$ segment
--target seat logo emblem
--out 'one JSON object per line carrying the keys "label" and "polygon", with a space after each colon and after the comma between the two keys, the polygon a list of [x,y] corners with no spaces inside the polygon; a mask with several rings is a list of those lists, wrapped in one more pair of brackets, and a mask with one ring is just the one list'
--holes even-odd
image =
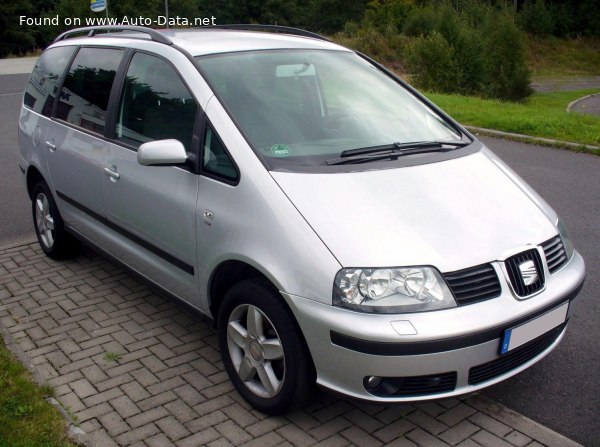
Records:
{"label": "seat logo emblem", "polygon": [[519,268],[523,282],[525,286],[529,286],[537,281],[539,276],[537,270],[533,261],[531,259],[520,264]]}

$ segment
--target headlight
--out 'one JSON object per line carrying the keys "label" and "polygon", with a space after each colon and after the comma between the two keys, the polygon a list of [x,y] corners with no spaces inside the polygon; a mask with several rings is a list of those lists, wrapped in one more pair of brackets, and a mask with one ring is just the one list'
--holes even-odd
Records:
{"label": "headlight", "polygon": [[359,311],[377,313],[401,313],[427,311],[455,307],[456,303],[450,290],[438,271],[431,267],[408,267],[402,268],[368,269],[343,269],[336,275],[333,294],[333,304]]}
{"label": "headlight", "polygon": [[563,243],[566,252],[567,260],[570,260],[574,252],[574,247],[572,241],[570,237],[567,229],[564,223],[560,217],[559,217],[556,225]]}

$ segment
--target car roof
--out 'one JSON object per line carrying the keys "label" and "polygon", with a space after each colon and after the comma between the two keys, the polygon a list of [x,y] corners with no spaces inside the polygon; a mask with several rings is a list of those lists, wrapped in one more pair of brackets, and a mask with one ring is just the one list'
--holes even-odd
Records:
{"label": "car roof", "polygon": [[[83,45],[91,43],[95,45],[117,45],[133,48],[137,46],[146,46],[141,43],[153,41],[167,45],[172,44],[193,56],[198,56],[245,51],[279,49],[311,49],[345,51],[352,51],[315,35],[315,37],[300,35],[289,34],[284,31],[280,32],[270,32],[246,30],[210,28],[174,29],[152,30],[144,34],[144,28],[134,27],[127,29],[123,27],[114,27],[116,32],[97,34],[89,36],[70,37],[68,33],[75,33],[79,30],[72,30],[58,37],[55,41],[55,45]],[[79,32],[95,29],[90,27],[80,29]]]}
{"label": "car roof", "polygon": [[290,35],[291,34],[220,29],[190,30],[165,30],[162,32],[176,44],[194,56],[223,53],[256,50],[283,49],[321,49],[350,51],[345,48],[328,41],[310,37]]}

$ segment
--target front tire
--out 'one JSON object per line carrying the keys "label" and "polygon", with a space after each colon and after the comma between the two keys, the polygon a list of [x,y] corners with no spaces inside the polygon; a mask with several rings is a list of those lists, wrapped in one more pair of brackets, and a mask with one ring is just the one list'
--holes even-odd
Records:
{"label": "front tire", "polygon": [[40,181],[34,186],[32,196],[32,214],[34,226],[38,241],[43,251],[50,257],[54,259],[60,259],[73,254],[77,246],[77,241],[65,231],[64,224],[59,212],[52,194],[48,186],[44,181]]}
{"label": "front tire", "polygon": [[266,281],[259,279],[249,279],[234,285],[226,294],[220,309],[218,319],[218,335],[220,348],[225,367],[238,392],[255,408],[267,414],[280,414],[289,412],[304,404],[310,397],[314,388],[314,369],[311,358],[299,328],[293,316],[278,292]]}

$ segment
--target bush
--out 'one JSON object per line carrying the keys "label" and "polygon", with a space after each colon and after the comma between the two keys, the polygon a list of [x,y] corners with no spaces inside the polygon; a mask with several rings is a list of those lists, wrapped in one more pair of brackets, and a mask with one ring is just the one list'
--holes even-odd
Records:
{"label": "bush", "polygon": [[484,31],[488,42],[487,47],[488,51],[487,76],[489,82],[486,91],[487,96],[501,99],[518,100],[530,95],[531,93],[529,72],[525,63],[524,48],[522,35],[512,21],[506,17],[499,17],[495,20],[488,20]]}
{"label": "bush", "polygon": [[402,31],[405,21],[415,7],[414,0],[374,0],[369,4],[364,16],[364,25],[368,28],[374,28],[382,32],[390,33],[388,32],[398,33]]}
{"label": "bush", "polygon": [[545,0],[527,1],[518,16],[518,21],[522,29],[533,34],[542,35],[547,35],[552,33],[554,29],[554,19],[550,10],[546,5]]}
{"label": "bush", "polygon": [[427,36],[433,32],[437,27],[437,13],[430,7],[426,7],[422,8],[414,9],[406,19],[402,31],[407,36],[415,37],[420,36]]}
{"label": "bush", "polygon": [[340,44],[354,49],[382,62],[397,65],[400,58],[407,44],[405,37],[399,34],[393,34],[386,36],[378,30],[361,28],[354,22],[348,22],[345,27],[344,32],[338,33],[334,36],[334,40]]}
{"label": "bush", "polygon": [[406,63],[413,76],[413,81],[418,87],[435,92],[458,93],[513,100],[522,99],[531,93],[529,86],[529,73],[526,67],[521,33],[508,15],[480,3],[467,1],[462,11],[458,12],[448,4],[435,11],[436,30],[427,35],[423,34],[414,40],[405,55]]}
{"label": "bush", "polygon": [[459,68],[455,56],[455,51],[443,36],[438,32],[434,30],[429,36],[416,38],[406,51],[406,62],[408,66],[412,71],[412,79],[415,84],[424,89],[435,92],[445,92],[449,93],[456,92],[459,82]]}

